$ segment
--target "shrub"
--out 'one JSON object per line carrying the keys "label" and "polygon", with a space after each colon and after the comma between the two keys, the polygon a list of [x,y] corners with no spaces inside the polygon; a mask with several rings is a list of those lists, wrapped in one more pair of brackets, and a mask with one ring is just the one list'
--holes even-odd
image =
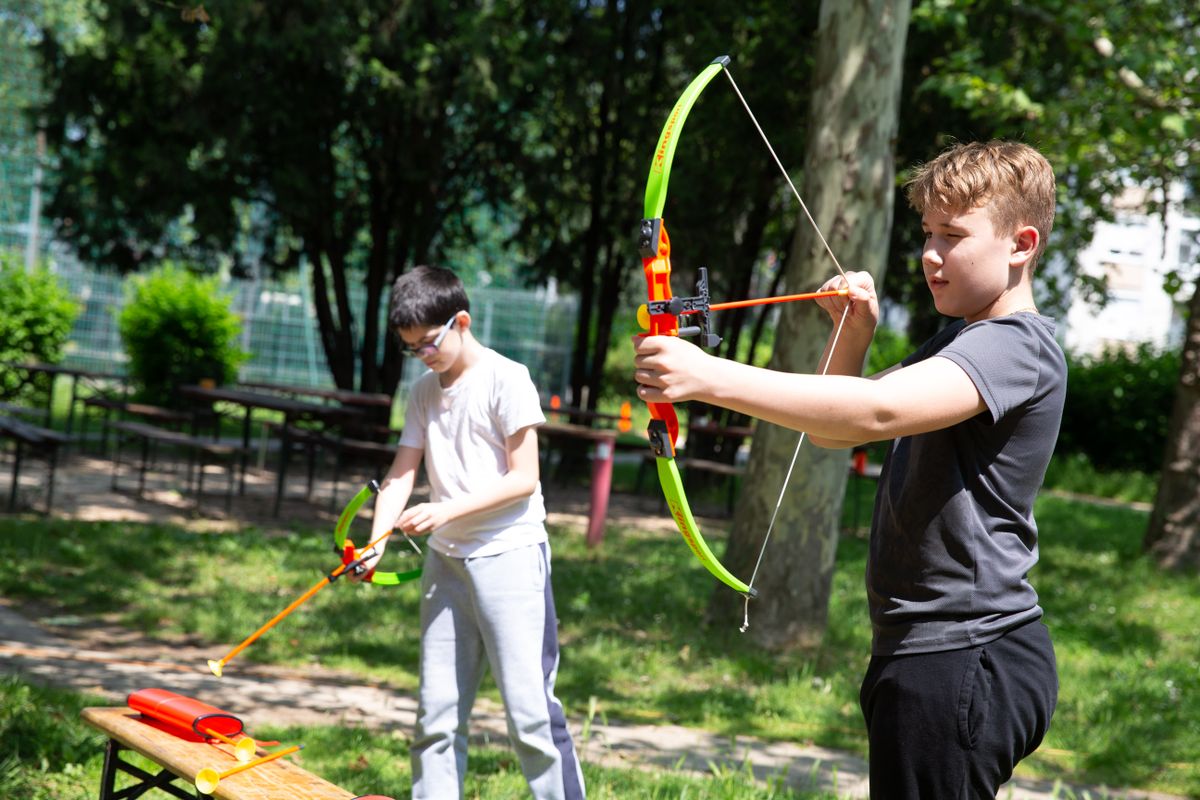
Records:
{"label": "shrub", "polygon": [[[44,267],[25,271],[19,254],[11,251],[0,251],[0,361],[58,363],[62,359],[66,344],[79,308],[61,281]],[[0,395],[4,400],[27,399],[36,391],[32,385],[22,383],[25,377],[21,371],[4,369],[0,371]]]}
{"label": "shrub", "polygon": [[129,373],[143,401],[171,407],[179,404],[174,392],[178,386],[208,380],[221,384],[235,380],[238,368],[246,356],[237,346],[241,320],[231,311],[229,298],[221,297],[216,279],[200,277],[175,264],[169,263],[151,273],[131,279],[129,300],[119,317],[119,331],[129,359]]}
{"label": "shrub", "polygon": [[914,348],[905,334],[885,326],[880,326],[876,330],[868,355],[868,360],[864,374],[871,375],[880,372],[893,366],[912,353]]}
{"label": "shrub", "polygon": [[1159,350],[1146,343],[1131,350],[1111,349],[1095,356],[1068,356],[1069,376],[1063,421],[1057,453],[1082,453],[1099,470],[1136,470],[1154,474],[1160,469],[1166,442],[1173,402],[1181,369],[1180,351]]}

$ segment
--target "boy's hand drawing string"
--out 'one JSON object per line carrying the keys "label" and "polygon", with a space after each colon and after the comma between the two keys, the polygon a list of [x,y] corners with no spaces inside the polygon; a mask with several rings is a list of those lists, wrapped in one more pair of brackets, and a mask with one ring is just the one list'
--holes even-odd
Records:
{"label": "boy's hand drawing string", "polygon": [[[848,287],[848,278],[727,68],[731,58],[724,56],[717,58],[687,86],[669,115],[656,146],[646,187],[643,217],[638,242],[650,299],[639,311],[638,318],[648,335],[698,336],[701,347],[714,347],[721,339],[710,330],[710,311],[762,303],[782,302],[848,293],[848,289],[719,304],[710,303],[706,270],[700,267],[695,297],[673,297],[670,285],[670,242],[663,216],[671,165],[684,122],[699,95],[720,71],[725,74],[823,246]],[[704,540],[690,508],[674,456],[679,425],[676,413],[671,403],[648,403],[652,420],[647,431],[666,501],[681,534],[697,558],[714,576],[744,596],[745,606],[742,633],[749,628],[749,601],[757,595],[754,584],[773,530],[805,436],[801,432],[749,582],[742,582],[717,560]],[[828,356],[818,373],[827,374],[850,308],[847,302],[833,337]],[[679,316],[689,315],[693,324],[680,329]]]}

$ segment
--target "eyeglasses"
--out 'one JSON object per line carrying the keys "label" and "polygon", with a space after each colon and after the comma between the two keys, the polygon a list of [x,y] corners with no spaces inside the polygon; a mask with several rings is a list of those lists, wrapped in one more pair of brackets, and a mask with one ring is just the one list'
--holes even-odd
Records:
{"label": "eyeglasses", "polygon": [[432,342],[419,344],[412,346],[403,345],[401,348],[403,352],[421,358],[428,358],[438,353],[441,344],[456,322],[459,311],[455,313],[441,328],[438,334]]}

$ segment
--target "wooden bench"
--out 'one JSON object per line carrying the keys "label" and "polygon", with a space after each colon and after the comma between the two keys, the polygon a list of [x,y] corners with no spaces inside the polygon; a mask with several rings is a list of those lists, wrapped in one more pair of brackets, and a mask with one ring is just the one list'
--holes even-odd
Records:
{"label": "wooden bench", "polygon": [[[101,417],[100,453],[108,452],[108,440],[112,417],[127,421],[131,418],[135,418],[151,422],[160,426],[175,429],[190,427],[192,433],[196,433],[197,419],[194,414],[147,404],[132,402],[105,396],[97,395],[83,400],[84,409],[100,410]],[[87,417],[86,412],[82,417],[79,439],[85,442],[87,435]]]}
{"label": "wooden bench", "polygon": [[[222,771],[238,765],[228,745],[184,740],[146,722],[141,714],[127,707],[93,707],[83,709],[81,716],[85,723],[101,732],[108,738],[99,794],[100,800],[118,800],[138,797],[154,789],[184,800],[209,797],[225,800],[352,800],[352,793],[314,775],[285,757],[259,765],[221,780],[211,795],[201,794],[192,784],[198,771],[207,767]],[[121,758],[124,749],[135,752],[162,768],[157,774],[152,774]],[[133,776],[140,783],[120,789],[115,788],[118,771]],[[174,785],[179,780],[186,786]]]}
{"label": "wooden bench", "polygon": [[26,406],[17,405],[5,402],[0,402],[0,414],[25,420],[30,420],[40,422],[45,420],[45,413],[43,410],[30,408]]}
{"label": "wooden bench", "polygon": [[375,478],[380,479],[393,462],[398,450],[398,440],[402,431],[388,426],[357,426],[350,430],[359,435],[372,435],[376,438],[359,438],[355,435],[327,436],[328,445],[334,450],[335,458],[333,488],[331,499],[331,508],[336,508],[344,464],[349,459],[367,462],[376,471]]}
{"label": "wooden bench", "polygon": [[226,510],[231,507],[234,486],[236,482],[234,460],[244,453],[243,447],[138,422],[118,421],[111,426],[117,434],[113,457],[112,490],[118,490],[118,477],[120,468],[122,433],[127,438],[141,440],[138,492],[139,497],[144,493],[146,472],[157,445],[164,445],[186,451],[189,455],[186,485],[191,488],[194,462],[193,458],[199,455],[199,468],[195,470],[196,478],[196,497],[198,505],[203,493],[203,483],[205,468],[210,461],[224,461],[227,475]]}
{"label": "wooden bench", "polygon": [[45,455],[48,465],[46,513],[51,512],[59,448],[69,443],[70,437],[63,433],[16,419],[10,416],[0,416],[0,435],[14,441],[15,448],[9,504],[9,511],[15,510],[18,492],[21,465],[26,447]]}

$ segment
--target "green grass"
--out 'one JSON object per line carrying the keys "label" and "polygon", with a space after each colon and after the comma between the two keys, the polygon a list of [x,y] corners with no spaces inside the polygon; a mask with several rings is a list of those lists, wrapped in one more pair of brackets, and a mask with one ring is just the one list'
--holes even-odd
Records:
{"label": "green grass", "polygon": [[[563,657],[557,689],[571,715],[582,715],[593,698],[601,718],[705,727],[720,733],[808,743],[866,753],[856,691],[867,659],[869,635],[862,581],[866,550],[863,534],[846,534],[839,545],[827,636],[815,654],[782,656],[757,652],[733,629],[707,628],[701,624],[714,583],[677,538],[610,526],[601,549],[588,551],[578,530],[552,530],[556,597],[562,622]],[[1046,495],[1037,505],[1043,558],[1034,575],[1056,644],[1062,685],[1058,710],[1045,745],[1019,771],[1051,779],[1200,796],[1200,769],[1193,760],[1200,747],[1200,649],[1193,620],[1200,619],[1200,577],[1160,572],[1139,552],[1146,514]],[[332,564],[328,532],[196,534],[168,526],[10,519],[0,519],[0,593],[87,620],[106,613],[145,633],[209,643],[216,658],[308,587]],[[415,691],[417,595],[413,587],[381,588],[338,582],[320,594],[233,661],[299,665],[320,663]],[[692,785],[683,774],[632,775],[589,772],[598,787],[611,780],[613,797],[786,797],[767,794],[704,794],[720,777]],[[480,797],[509,797],[521,782],[501,751],[478,759]],[[407,771],[402,739],[370,736],[382,759],[398,765],[385,780],[402,782]],[[310,745],[304,756],[331,780],[352,785]]]}
{"label": "green grass", "polygon": [[1158,475],[1139,471],[1122,471],[1102,472],[1093,468],[1087,458],[1081,454],[1056,454],[1049,465],[1043,488],[1080,495],[1106,498],[1127,502],[1153,503],[1157,492]]}
{"label": "green grass", "polygon": [[[102,774],[104,737],[80,721],[80,710],[90,705],[108,705],[103,698],[31,685],[15,677],[0,678],[0,797],[28,800],[89,800],[94,797]],[[401,732],[376,732],[354,727],[299,727],[255,729],[256,736],[305,745],[304,752],[291,758],[307,769],[357,794],[385,793],[396,798],[406,797],[411,790],[407,736]],[[605,800],[640,798],[651,800],[819,800],[833,795],[791,791],[782,786],[782,776],[757,785],[750,770],[714,770],[706,777],[670,769],[653,772],[634,769],[615,769],[583,764],[590,797]],[[471,769],[466,788],[466,797],[496,799],[522,797],[528,791],[515,759],[509,750],[492,747],[473,747],[470,756]],[[127,750],[121,758],[147,771],[158,772],[158,766]],[[132,785],[134,779],[119,774],[117,790]]]}

